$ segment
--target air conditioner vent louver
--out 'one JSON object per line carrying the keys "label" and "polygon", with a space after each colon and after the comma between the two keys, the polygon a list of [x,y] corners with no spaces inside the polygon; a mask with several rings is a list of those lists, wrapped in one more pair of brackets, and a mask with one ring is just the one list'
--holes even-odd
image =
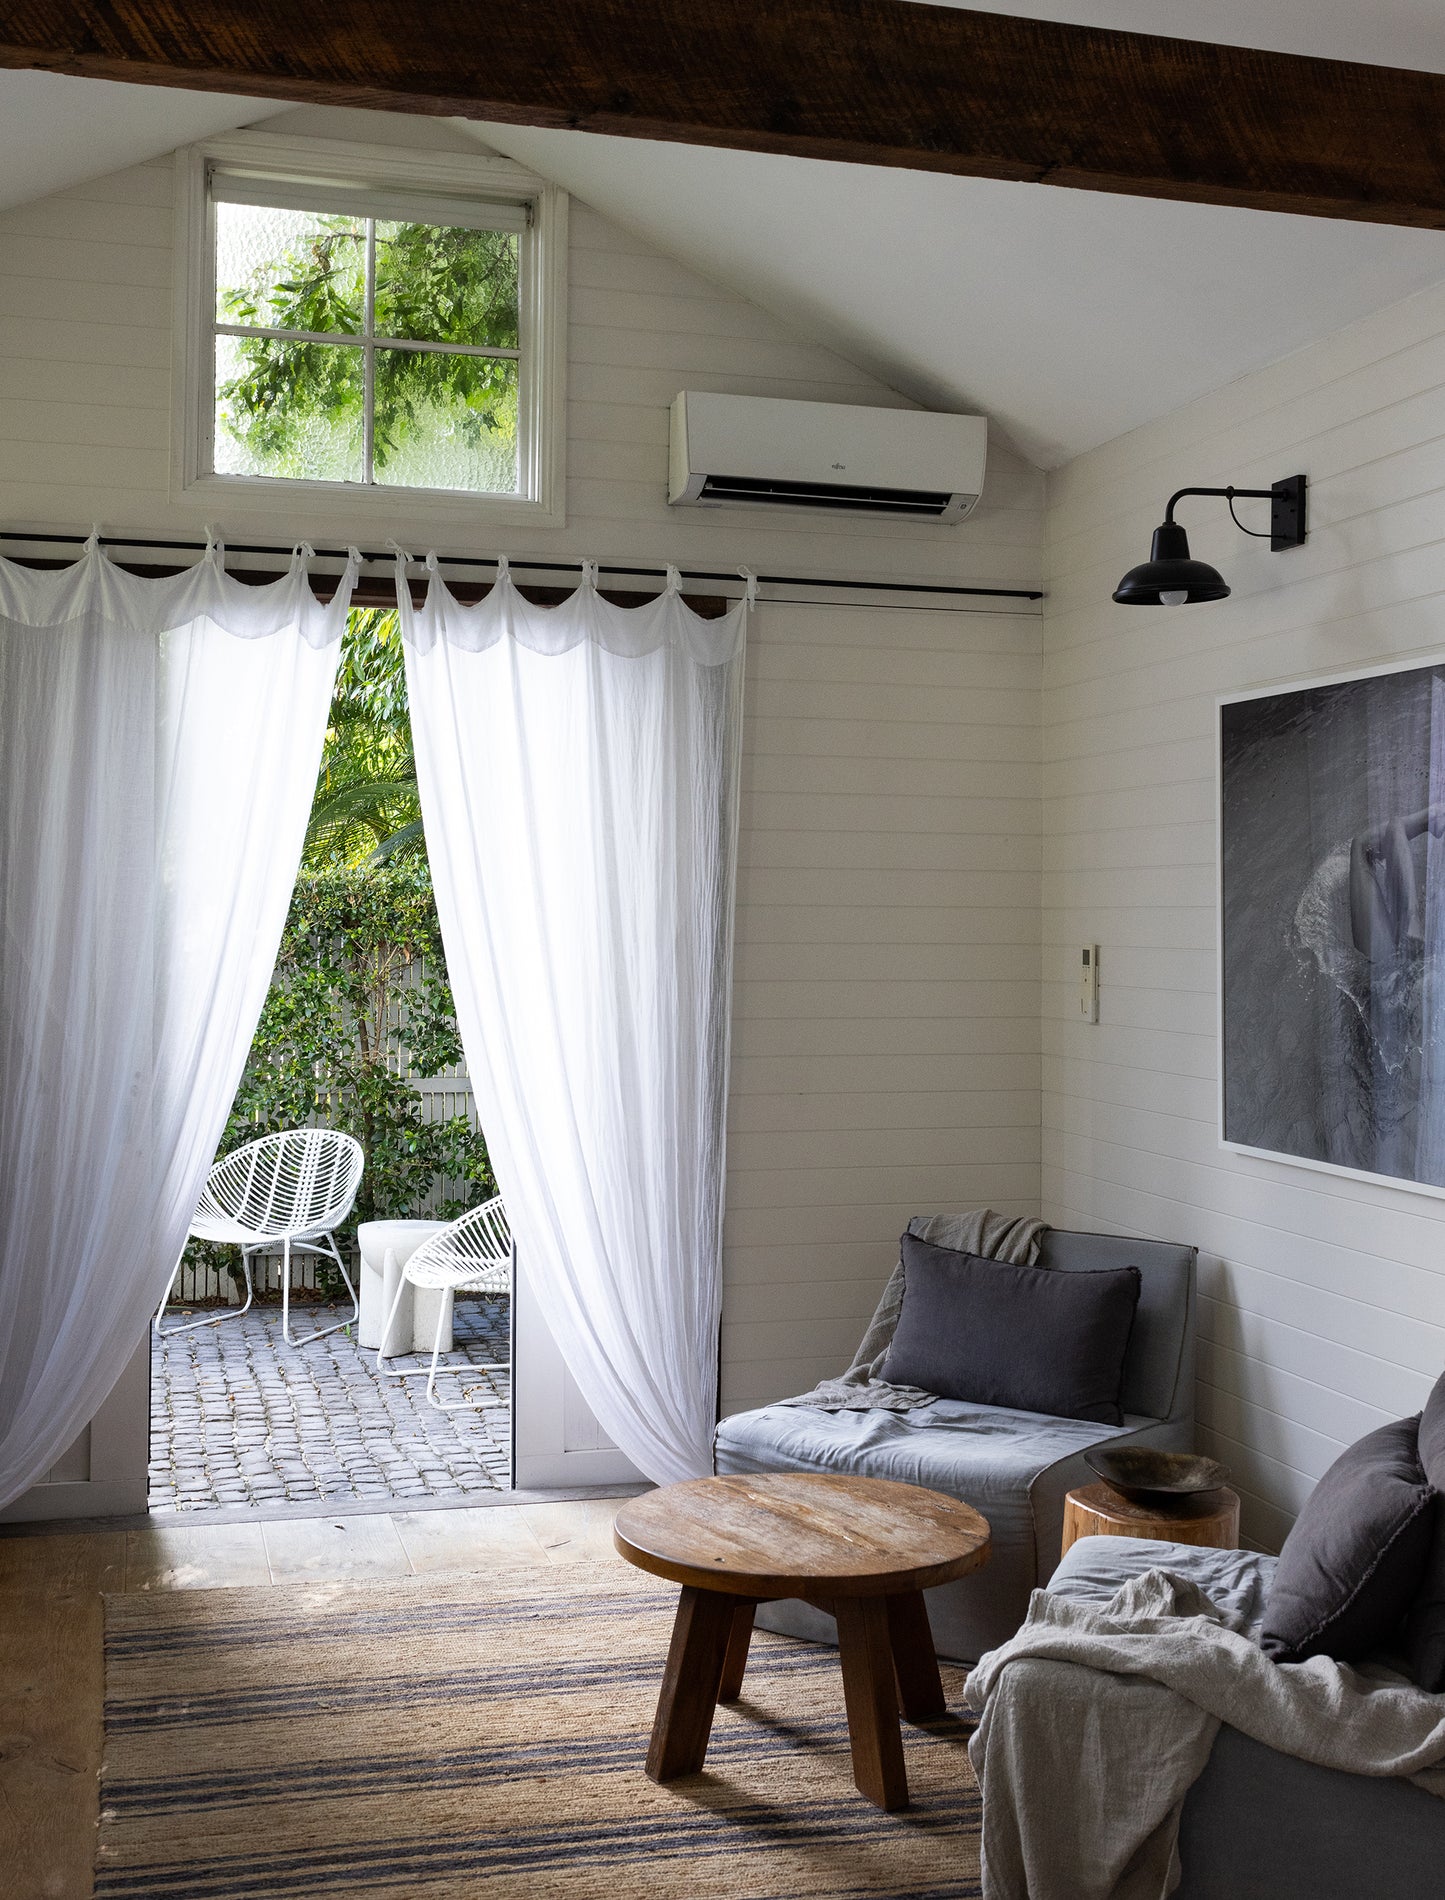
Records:
{"label": "air conditioner vent louver", "polygon": [[961,521],[974,507],[982,490],[987,450],[987,423],[982,417],[685,391],[672,404],[668,499],[674,505],[811,510],[835,515],[882,516],[946,523]]}
{"label": "air conditioner vent louver", "polygon": [[824,485],[807,481],[727,476],[706,476],[698,499],[714,498],[760,505],[801,506],[940,518],[954,499],[949,491],[889,489],[841,484]]}

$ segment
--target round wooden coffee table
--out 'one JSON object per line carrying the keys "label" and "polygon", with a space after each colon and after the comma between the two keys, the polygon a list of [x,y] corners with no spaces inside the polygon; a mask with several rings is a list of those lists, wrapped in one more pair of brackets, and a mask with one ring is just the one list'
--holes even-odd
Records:
{"label": "round wooden coffee table", "polygon": [[865,1797],[889,1811],[908,1805],[898,1711],[916,1723],[942,1715],[946,1706],[922,1590],[963,1577],[986,1563],[989,1552],[989,1524],[969,1506],[936,1491],[892,1481],[818,1474],[768,1474],[706,1478],[672,1485],[626,1502],[615,1518],[614,1543],[624,1559],[682,1586],[645,1772],[659,1783],[699,1771],[703,1765],[716,1703],[736,1700],[741,1692],[756,1605],[773,1599],[799,1598],[836,1618],[855,1781]]}

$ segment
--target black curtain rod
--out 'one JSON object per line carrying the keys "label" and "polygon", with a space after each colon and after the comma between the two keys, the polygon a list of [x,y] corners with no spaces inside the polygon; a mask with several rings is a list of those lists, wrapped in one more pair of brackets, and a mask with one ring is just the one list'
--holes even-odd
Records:
{"label": "black curtain rod", "polygon": [[[1044,597],[1041,590],[760,574],[755,577],[759,584],[824,587],[856,590],[1038,600]],[[157,550],[205,552],[208,542],[100,536],[99,546]],[[85,545],[89,535],[0,530],[0,538],[42,544]],[[510,565],[527,572],[575,573],[582,563],[518,559]],[[223,543],[226,552],[290,557],[294,548],[277,544]],[[598,565],[598,574],[666,579],[666,568]],[[736,582],[743,578],[739,573],[678,569],[684,581]],[[438,565],[465,567],[498,567],[495,557],[436,556]],[[394,553],[359,551],[364,563],[389,563],[395,559]],[[312,548],[315,556],[347,560],[350,549]],[[409,557],[415,566],[421,564],[416,557]]]}

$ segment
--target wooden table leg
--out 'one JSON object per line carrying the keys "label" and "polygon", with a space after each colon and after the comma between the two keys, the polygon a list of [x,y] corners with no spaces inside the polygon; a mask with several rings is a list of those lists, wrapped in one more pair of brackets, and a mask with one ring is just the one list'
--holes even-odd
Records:
{"label": "wooden table leg", "polygon": [[646,1774],[658,1783],[699,1771],[703,1765],[737,1607],[736,1596],[685,1586],[681,1591],[646,1764]]}
{"label": "wooden table leg", "polygon": [[855,1781],[860,1791],[879,1807],[891,1811],[908,1806],[906,1773],[899,1727],[893,1653],[886,1602],[881,1597],[838,1598],[834,1601]]}
{"label": "wooden table leg", "polygon": [[733,1599],[735,1605],[722,1676],[717,1698],[720,1703],[730,1703],[738,1699],[742,1690],[754,1622],[755,1604],[750,1601]]}
{"label": "wooden table leg", "polygon": [[936,1719],[948,1713],[932,1634],[922,1593],[914,1591],[885,1598],[899,1706],[905,1718],[915,1723]]}

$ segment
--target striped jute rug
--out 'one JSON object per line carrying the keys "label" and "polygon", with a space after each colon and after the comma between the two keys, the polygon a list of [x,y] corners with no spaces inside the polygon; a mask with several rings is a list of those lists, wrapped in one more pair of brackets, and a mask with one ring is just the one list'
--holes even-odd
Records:
{"label": "striped jute rug", "polygon": [[[959,1715],[904,1730],[912,1807],[886,1816],[857,1794],[851,1775],[836,1652],[758,1633],[741,1702],[719,1711],[704,1773],[659,1788],[644,1777],[643,1764],[676,1593],[625,1567],[601,1564],[456,1578],[112,1596],[106,1601],[106,1708],[96,1900],[310,1900],[310,1896],[408,1896],[408,1900],[616,1900],[643,1894],[650,1900],[949,1900],[978,1894],[978,1799],[965,1752],[968,1727]],[[944,1669],[951,1708],[961,1709],[962,1671]]]}

